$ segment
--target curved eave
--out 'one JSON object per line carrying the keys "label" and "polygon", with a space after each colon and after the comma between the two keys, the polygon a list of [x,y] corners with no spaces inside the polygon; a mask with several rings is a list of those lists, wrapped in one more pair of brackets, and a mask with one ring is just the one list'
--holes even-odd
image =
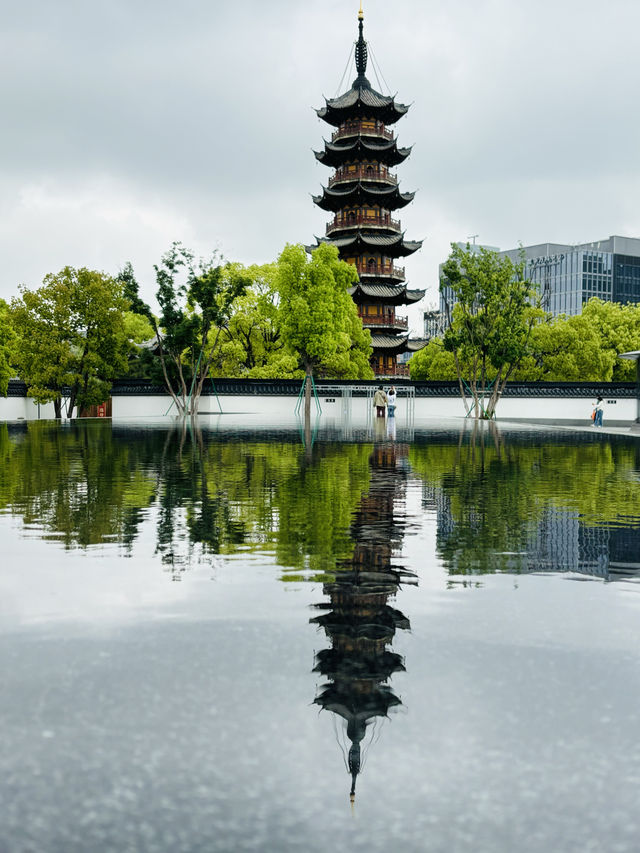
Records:
{"label": "curved eave", "polygon": [[339,166],[348,161],[355,161],[363,159],[371,159],[389,166],[395,166],[407,159],[413,147],[403,148],[398,148],[395,140],[384,142],[379,144],[366,141],[360,137],[351,143],[341,145],[324,140],[325,150],[321,152],[314,152],[316,159],[321,163],[329,167]]}
{"label": "curved eave", "polygon": [[407,302],[414,303],[420,301],[424,296],[427,290],[423,289],[423,290],[416,289],[414,290],[407,290],[406,292]]}
{"label": "curved eave", "polygon": [[314,203],[324,210],[335,212],[348,205],[365,203],[374,204],[379,204],[388,210],[392,210],[404,207],[410,203],[415,196],[415,192],[401,193],[397,185],[388,187],[374,188],[358,182],[352,185],[346,190],[338,190],[324,187],[322,196],[312,196]]}
{"label": "curved eave", "polygon": [[407,344],[407,350],[411,352],[416,352],[424,348],[428,344],[428,340],[424,339],[410,339]]}
{"label": "curved eave", "polygon": [[352,249],[357,250],[367,249],[373,251],[383,251],[387,256],[392,257],[408,256],[422,247],[422,241],[405,241],[402,234],[385,235],[369,234],[359,231],[354,234],[338,238],[325,237],[317,239],[319,243],[328,243],[335,246],[340,250]]}

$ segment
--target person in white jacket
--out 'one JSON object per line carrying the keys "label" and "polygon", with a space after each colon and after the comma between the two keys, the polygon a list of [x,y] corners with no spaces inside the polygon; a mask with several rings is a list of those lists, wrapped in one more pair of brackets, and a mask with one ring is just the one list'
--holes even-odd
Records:
{"label": "person in white jacket", "polygon": [[387,401],[388,409],[387,409],[389,417],[393,417],[395,412],[396,402],[396,391],[394,386],[390,386],[392,387],[387,391]]}

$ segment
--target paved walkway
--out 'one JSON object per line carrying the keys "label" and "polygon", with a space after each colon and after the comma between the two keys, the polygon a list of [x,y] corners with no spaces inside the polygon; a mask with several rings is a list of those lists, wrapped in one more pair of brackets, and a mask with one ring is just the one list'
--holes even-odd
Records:
{"label": "paved walkway", "polygon": [[550,428],[561,430],[565,430],[597,434],[624,435],[640,439],[640,425],[637,424],[632,427],[628,426],[607,426],[606,423],[601,427],[595,427],[591,425],[549,425]]}

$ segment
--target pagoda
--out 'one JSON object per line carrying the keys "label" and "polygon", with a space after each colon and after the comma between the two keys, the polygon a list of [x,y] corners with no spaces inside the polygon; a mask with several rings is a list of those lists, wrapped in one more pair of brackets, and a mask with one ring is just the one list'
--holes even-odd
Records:
{"label": "pagoda", "polygon": [[326,237],[316,238],[318,244],[326,242],[336,246],[342,259],[356,266],[360,280],[350,291],[364,326],[371,331],[373,352],[372,366],[377,376],[403,375],[408,370],[397,365],[397,355],[422,348],[424,341],[409,341],[407,316],[396,315],[396,307],[416,303],[424,296],[425,290],[408,290],[405,281],[405,269],[397,264],[397,259],[410,255],[421,247],[422,241],[406,241],[399,220],[392,218],[393,212],[408,205],[416,194],[400,191],[397,176],[390,169],[406,159],[412,149],[398,147],[392,127],[410,108],[373,89],[366,75],[368,49],[363,34],[363,13],[361,5],[358,15],[359,37],[355,45],[356,78],[348,91],[333,99],[325,99],[327,105],[315,111],[320,118],[335,128],[330,141],[324,140],[324,151],[314,152],[318,161],[335,170],[320,195],[312,199],[321,209],[334,213],[334,218],[326,225]]}

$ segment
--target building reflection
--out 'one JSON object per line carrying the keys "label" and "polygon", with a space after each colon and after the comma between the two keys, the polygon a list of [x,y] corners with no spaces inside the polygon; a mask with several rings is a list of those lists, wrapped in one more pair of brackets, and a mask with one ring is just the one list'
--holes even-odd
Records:
{"label": "building reflection", "polygon": [[351,778],[350,798],[354,801],[357,778],[363,767],[365,754],[379,720],[386,718],[391,709],[402,704],[390,683],[393,674],[405,670],[403,657],[391,648],[397,629],[410,629],[408,617],[390,604],[403,583],[415,583],[415,575],[394,563],[394,556],[400,551],[406,520],[404,507],[408,446],[387,440],[383,431],[381,440],[375,442],[370,458],[370,486],[354,515],[351,532],[355,545],[352,558],[341,565],[333,580],[322,585],[327,601],[314,606],[324,612],[309,620],[322,628],[330,642],[330,647],[317,652],[315,671],[326,679],[315,699],[316,704],[340,718],[341,727],[347,739],[344,748],[346,765]]}
{"label": "building reflection", "polygon": [[[640,518],[624,518],[618,523],[587,524],[577,510],[559,507],[546,507],[521,542],[515,542],[511,553],[501,555],[500,571],[518,573],[544,572],[553,573],[574,573],[610,581],[640,578]],[[423,491],[423,508],[435,511],[437,520],[437,543],[440,554],[447,553],[449,574],[485,573],[495,570],[495,565],[469,572],[467,566],[459,565],[456,558],[456,544],[461,538],[463,525],[468,526],[472,531],[478,520],[471,508],[462,522],[452,513],[452,497],[441,489],[424,486]]]}

